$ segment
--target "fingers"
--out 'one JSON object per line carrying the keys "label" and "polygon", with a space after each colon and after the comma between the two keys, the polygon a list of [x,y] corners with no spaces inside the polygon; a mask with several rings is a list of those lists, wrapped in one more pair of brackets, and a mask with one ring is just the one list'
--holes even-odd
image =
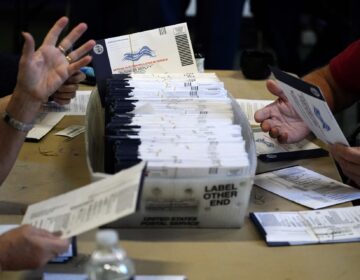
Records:
{"label": "fingers", "polygon": [[86,56],[70,64],[68,68],[70,76],[71,75],[72,75],[78,71],[79,71],[80,68],[85,66],[89,64],[93,58],[89,55]]}
{"label": "fingers", "polygon": [[61,46],[61,47],[65,52],[71,49],[73,45],[82,35],[87,29],[87,25],[85,23],[81,23],[76,26],[76,27],[72,29],[70,33],[60,42],[59,47]]}
{"label": "fingers", "polygon": [[58,94],[59,96],[63,94],[66,94],[75,93],[79,86],[78,84],[68,84],[68,82],[67,82],[61,86],[55,94]]}
{"label": "fingers", "polygon": [[25,231],[26,232],[31,235],[31,237],[35,238],[34,242],[40,242],[40,247],[46,248],[49,252],[54,252],[56,256],[57,255],[60,254],[68,249],[70,242],[68,239],[60,239],[61,233],[62,235],[61,231],[58,231],[53,233],[43,229],[36,228],[32,226],[27,225]]}
{"label": "fingers", "polygon": [[71,76],[69,78],[52,96],[52,100],[61,105],[65,105],[70,103],[72,98],[73,99],[76,95],[76,91],[77,91],[79,87],[79,83],[85,79],[85,74],[80,71],[77,71]]}
{"label": "fingers", "polygon": [[337,159],[342,159],[351,163],[358,165],[360,165],[360,148],[358,147],[349,147],[339,144],[333,144],[335,145],[330,145],[330,151],[333,156]]}
{"label": "fingers", "polygon": [[[95,46],[96,42],[94,40],[90,40],[78,48],[67,55],[67,57],[69,57],[72,63],[73,62],[78,61],[78,60],[91,51],[91,49]],[[70,64],[70,61],[69,62]]]}
{"label": "fingers", "polygon": [[[83,72],[79,71],[77,72],[75,72],[71,77],[70,75],[69,79],[64,83],[69,85],[72,84],[78,84],[83,81],[85,80],[86,76]],[[77,88],[76,89],[77,91]]]}
{"label": "fingers", "polygon": [[55,46],[61,33],[69,21],[67,17],[61,17],[53,26],[48,33],[45,38],[43,42],[43,45],[48,45]]}
{"label": "fingers", "polygon": [[24,39],[24,43],[22,53],[22,57],[25,61],[29,61],[35,50],[35,43],[33,38],[31,34],[26,32],[23,32],[22,34]]}
{"label": "fingers", "polygon": [[282,90],[276,82],[272,80],[267,80],[266,84],[267,88],[273,95],[277,96],[282,99],[286,101],[287,99],[285,95]]}
{"label": "fingers", "polygon": [[48,239],[43,242],[46,243],[47,243],[46,246],[53,255],[53,256],[57,256],[67,251],[69,247],[70,243],[71,242],[67,239],[61,239],[58,237],[53,237],[55,238]]}
{"label": "fingers", "polygon": [[360,147],[347,147],[343,145],[339,144],[333,144],[335,145],[330,145],[330,152],[334,158],[339,164],[342,170],[346,176],[353,180],[356,184],[360,186]]}
{"label": "fingers", "polygon": [[275,103],[273,103],[261,109],[256,111],[254,115],[255,120],[260,123],[267,119],[271,118],[272,105]]}
{"label": "fingers", "polygon": [[73,99],[76,95],[75,91],[70,93],[55,93],[53,96],[53,101],[61,105],[65,105],[70,103],[72,98]]}

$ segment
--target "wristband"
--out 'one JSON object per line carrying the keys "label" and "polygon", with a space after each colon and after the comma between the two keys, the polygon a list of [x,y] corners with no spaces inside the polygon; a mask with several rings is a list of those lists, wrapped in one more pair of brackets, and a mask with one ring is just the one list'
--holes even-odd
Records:
{"label": "wristband", "polygon": [[6,123],[10,126],[18,131],[24,132],[28,132],[29,131],[33,128],[34,124],[33,123],[27,124],[29,123],[24,123],[20,121],[15,119],[6,111],[5,111],[3,115],[3,119],[5,123]]}

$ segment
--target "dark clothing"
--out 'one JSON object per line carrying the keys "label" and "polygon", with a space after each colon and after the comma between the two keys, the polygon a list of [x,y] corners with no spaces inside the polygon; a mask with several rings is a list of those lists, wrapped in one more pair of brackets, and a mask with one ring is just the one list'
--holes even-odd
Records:
{"label": "dark clothing", "polygon": [[19,56],[12,55],[8,54],[4,54],[0,53],[0,97],[3,97],[12,93],[16,84],[19,60]]}

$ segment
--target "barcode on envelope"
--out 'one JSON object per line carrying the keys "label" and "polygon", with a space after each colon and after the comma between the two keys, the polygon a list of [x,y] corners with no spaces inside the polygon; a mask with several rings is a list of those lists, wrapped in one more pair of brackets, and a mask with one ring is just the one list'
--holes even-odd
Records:
{"label": "barcode on envelope", "polygon": [[191,54],[189,41],[187,35],[188,34],[179,34],[181,35],[176,35],[175,38],[179,54],[180,58],[181,64],[184,68],[184,66],[192,65],[193,63],[192,54]]}
{"label": "barcode on envelope", "polygon": [[166,35],[167,31],[166,33],[166,28],[164,27],[160,28],[159,27],[159,31],[160,37],[162,35]]}

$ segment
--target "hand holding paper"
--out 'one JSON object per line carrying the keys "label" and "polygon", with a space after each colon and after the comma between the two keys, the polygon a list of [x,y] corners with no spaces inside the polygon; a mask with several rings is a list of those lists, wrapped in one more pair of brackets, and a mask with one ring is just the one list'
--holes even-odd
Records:
{"label": "hand holding paper", "polygon": [[256,121],[261,123],[262,130],[270,133],[271,137],[276,138],[281,143],[295,143],[304,139],[310,132],[310,130],[306,124],[297,113],[294,109],[292,105],[286,97],[278,84],[271,80],[267,81],[267,87],[270,92],[278,97],[277,100],[256,112],[254,117]]}
{"label": "hand holding paper", "polygon": [[331,144],[338,143],[349,146],[347,141],[329,108],[321,92],[320,88],[305,82],[275,68],[271,67],[272,71],[279,83],[280,88],[270,87],[279,98],[274,105],[277,106],[266,107],[256,114],[256,120],[262,122],[262,130],[269,131],[271,136],[279,139],[280,142],[287,143],[295,142],[301,140],[306,137],[310,129],[315,135],[325,143]]}
{"label": "hand holding paper", "polygon": [[61,238],[68,238],[105,224],[135,212],[136,208],[142,180],[143,170],[146,164],[142,162],[137,165],[107,178],[75,190],[29,206],[21,224],[30,224],[38,228],[45,229],[51,232],[60,231],[63,233]]}

